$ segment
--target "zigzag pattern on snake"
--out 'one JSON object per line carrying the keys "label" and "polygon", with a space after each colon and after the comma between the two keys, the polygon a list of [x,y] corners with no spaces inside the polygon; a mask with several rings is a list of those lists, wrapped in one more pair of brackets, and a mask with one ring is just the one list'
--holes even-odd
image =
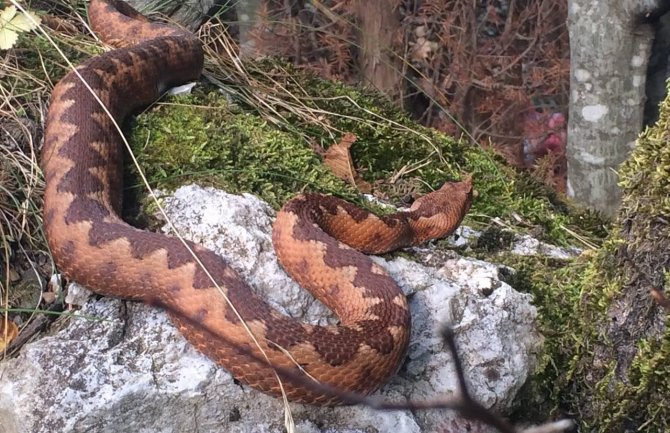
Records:
{"label": "zigzag pattern on snake", "polygon": [[[119,218],[121,206],[123,142],[108,115],[81,79],[85,80],[119,124],[135,110],[154,102],[166,88],[198,79],[203,63],[203,52],[199,40],[189,33],[165,24],[152,23],[120,0],[91,0],[88,14],[93,28],[105,42],[122,47],[90,59],[62,78],[54,89],[47,119],[42,164],[47,186],[44,199],[44,221],[48,242],[57,265],[68,278],[78,281],[99,294],[169,306],[172,318],[188,341],[243,382],[266,393],[280,396],[281,390],[271,367],[248,356],[250,352],[263,359],[262,354],[212,281],[178,239],[134,228]],[[385,271],[360,252],[380,253],[446,236],[458,226],[470,206],[472,195],[472,180],[446,184],[439,190],[417,200],[409,211],[379,217],[334,197],[317,194],[300,195],[287,203],[277,216],[272,237],[282,266],[338,316],[339,326],[313,326],[282,315],[268,306],[222,258],[197,244],[188,243],[256,337],[272,365],[303,372],[315,380],[349,391],[370,393],[396,373],[407,350],[410,331],[410,316],[406,297]],[[285,380],[284,389],[290,400],[318,404],[337,404],[337,399]]]}

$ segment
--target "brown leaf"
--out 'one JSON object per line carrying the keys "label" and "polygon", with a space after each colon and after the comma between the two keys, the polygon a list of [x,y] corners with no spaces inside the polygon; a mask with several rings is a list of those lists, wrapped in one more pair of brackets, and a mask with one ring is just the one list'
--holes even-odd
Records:
{"label": "brown leaf", "polygon": [[[0,321],[0,351],[4,351],[11,341],[15,339],[18,335],[18,328],[14,322],[10,321],[5,321],[4,318]],[[5,323],[8,325],[5,329]]]}
{"label": "brown leaf", "polygon": [[370,193],[372,189],[371,185],[359,176],[354,167],[350,152],[350,148],[357,138],[353,133],[346,133],[342,138],[340,142],[329,147],[324,156],[324,164],[331,169],[336,176],[344,180],[357,187],[362,193]]}

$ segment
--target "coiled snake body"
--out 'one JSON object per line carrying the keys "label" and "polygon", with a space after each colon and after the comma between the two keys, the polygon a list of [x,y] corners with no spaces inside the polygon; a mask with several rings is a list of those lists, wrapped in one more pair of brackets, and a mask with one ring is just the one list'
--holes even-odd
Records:
{"label": "coiled snake body", "polygon": [[[407,350],[410,328],[410,317],[406,298],[385,271],[351,246],[367,253],[379,253],[445,236],[456,228],[469,208],[472,192],[471,182],[448,183],[439,190],[416,201],[410,211],[380,218],[339,199],[317,194],[300,195],[285,205],[274,223],[273,241],[283,267],[339,316],[341,323],[336,326],[316,326],[305,324],[276,312],[260,299],[223,259],[199,245],[188,243],[208,272],[204,271],[187,248],[176,238],[139,230],[123,222],[119,216],[121,206],[123,143],[101,102],[119,124],[135,109],[155,101],[166,88],[199,78],[204,56],[199,41],[191,34],[171,26],[150,22],[120,0],[92,0],[88,9],[91,25],[102,39],[121,48],[90,59],[65,76],[54,88],[46,126],[42,165],[47,184],[44,200],[44,220],[48,241],[57,265],[68,278],[81,282],[100,294],[167,306],[182,334],[198,349],[230,371],[238,379],[266,393],[280,396],[281,388],[271,366],[257,360],[266,357],[270,365],[303,372],[313,379],[345,390],[370,393],[395,374]],[[289,400],[319,404],[337,403],[337,399],[296,383],[284,381],[283,386]],[[243,326],[242,319],[254,335],[265,356]],[[226,302],[217,284],[235,307],[237,314]]]}

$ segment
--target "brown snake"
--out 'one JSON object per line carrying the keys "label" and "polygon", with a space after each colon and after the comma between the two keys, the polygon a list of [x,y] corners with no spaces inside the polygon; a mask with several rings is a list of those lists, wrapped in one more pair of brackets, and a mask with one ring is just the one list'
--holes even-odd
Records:
{"label": "brown snake", "polygon": [[[220,256],[196,244],[187,243],[210,274],[206,273],[179,239],[137,229],[120,220],[124,142],[100,102],[119,124],[136,109],[154,102],[166,88],[199,78],[204,54],[196,36],[166,24],[152,23],[120,0],[91,0],[88,19],[100,38],[120,48],[90,59],[65,76],[54,88],[46,125],[42,165],[47,184],[44,200],[44,220],[48,241],[57,265],[69,279],[76,280],[100,294],[166,306],[182,334],[198,349],[230,371],[238,379],[263,392],[281,396],[280,385],[271,366],[258,360],[266,356],[270,365],[305,373],[315,380],[349,391],[370,393],[396,373],[406,353],[410,332],[410,318],[407,300],[395,282],[366,256],[350,247],[369,253],[380,253],[449,235],[459,224],[471,205],[472,180],[446,184],[439,190],[417,200],[409,211],[378,217],[338,198],[316,194],[301,195],[288,202],[277,216],[272,237],[282,266],[338,316],[341,323],[335,326],[313,326],[282,315],[268,306]],[[295,382],[282,384],[289,400],[318,404],[338,403],[337,399]],[[245,322],[264,351],[263,355],[239,319]],[[236,308],[239,317],[225,300],[217,284]],[[100,100],[94,97],[84,80]]]}

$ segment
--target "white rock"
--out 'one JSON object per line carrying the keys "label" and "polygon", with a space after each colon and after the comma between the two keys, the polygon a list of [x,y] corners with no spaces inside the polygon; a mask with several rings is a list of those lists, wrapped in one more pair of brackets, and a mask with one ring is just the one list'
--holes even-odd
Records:
{"label": "white rock", "polygon": [[93,293],[86,287],[79,284],[75,282],[73,282],[68,285],[67,294],[65,298],[65,303],[74,306],[83,306],[89,299]]}
{"label": "white rock", "polygon": [[[0,365],[0,433],[83,432],[284,432],[284,416],[282,402],[236,383],[227,372],[193,349],[173,327],[164,313],[148,306],[111,299],[90,300],[63,330],[24,347],[19,356]],[[452,360],[435,331],[445,320],[453,325],[472,395],[485,405],[503,412],[533,369],[542,340],[537,328],[535,308],[530,304],[530,295],[520,294],[498,279],[498,269],[493,265],[448,254],[439,267],[428,267],[403,258],[389,260],[378,258],[409,296],[413,320],[410,352],[399,374],[377,394],[394,401],[429,399],[451,394],[457,390]],[[213,189],[187,185],[164,201],[168,214],[181,234],[216,250],[225,257],[278,309],[315,324],[334,320],[324,307],[290,280],[276,262],[269,235],[273,213],[269,206],[251,195],[234,196]],[[409,432],[436,431],[439,427],[462,428],[468,424],[449,412],[377,412],[365,407],[318,408],[293,404],[292,412],[297,432]]]}
{"label": "white rock", "polygon": [[[558,259],[566,260],[578,256],[582,253],[581,249],[574,247],[563,248],[543,242],[528,235],[515,234],[511,249],[508,251],[513,254],[524,256],[543,256]],[[471,243],[481,236],[482,232],[470,228],[465,226],[460,226],[447,240],[452,247],[462,247]],[[417,248],[418,252],[423,249]]]}
{"label": "white rock", "polygon": [[526,235],[517,236],[513,245],[511,252],[514,254],[525,256],[538,255],[559,259],[569,259],[580,255],[582,251],[575,247],[563,248],[548,244]]}

